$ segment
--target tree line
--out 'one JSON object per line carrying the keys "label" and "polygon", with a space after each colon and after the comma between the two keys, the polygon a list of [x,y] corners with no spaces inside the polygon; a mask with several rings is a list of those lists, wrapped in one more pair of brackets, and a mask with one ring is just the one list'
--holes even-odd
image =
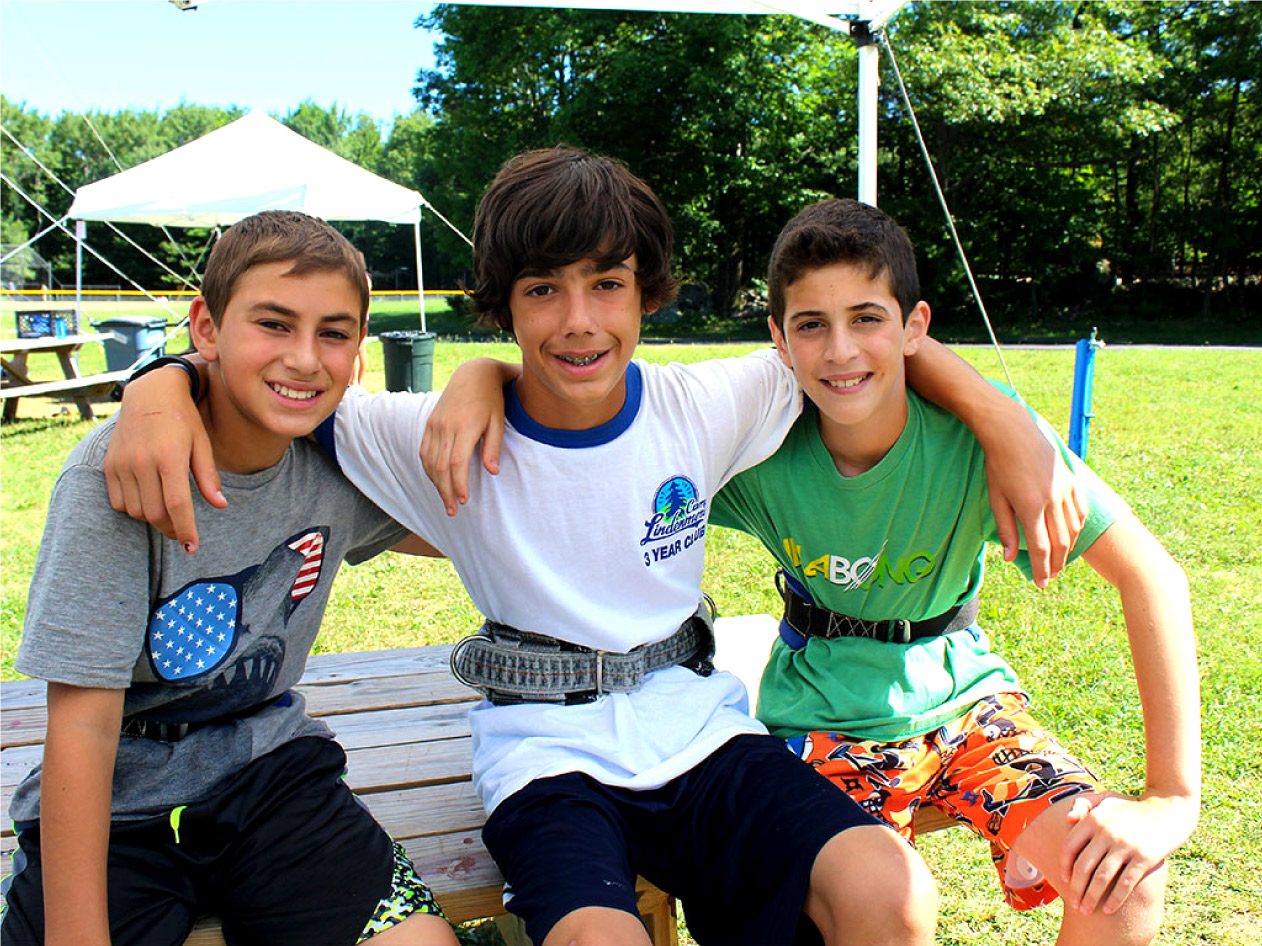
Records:
{"label": "tree line", "polygon": [[[947,201],[993,318],[1033,323],[1122,311],[1130,318],[1259,321],[1262,262],[1262,5],[1237,2],[913,3],[891,20],[886,34]],[[793,18],[440,6],[416,24],[443,32],[433,71],[417,73],[415,113],[398,118],[384,136],[370,116],[306,101],[281,119],[294,130],[371,170],[416,190],[467,233],[481,190],[504,159],[520,150],[563,142],[619,156],[654,186],[672,212],[677,228],[679,274],[693,285],[682,303],[722,314],[758,299],[768,251],[780,226],[806,203],[826,196],[854,196],[857,178],[857,53],[850,38]],[[890,57],[881,51],[879,202],[909,230],[920,254],[922,279],[939,327],[977,318]],[[3,125],[72,188],[118,170],[86,123],[89,118],[126,168],[239,117],[240,111],[185,105],[166,111],[45,117],[5,99]],[[416,286],[407,229],[367,223],[343,226],[365,252],[381,286]],[[469,264],[465,243],[427,215],[422,237],[427,286],[455,287]],[[6,175],[56,214],[71,200],[4,137]],[[18,243],[45,226],[28,203],[6,185],[2,201],[4,242]],[[197,254],[205,234],[175,231],[185,245],[181,253],[159,232],[134,237],[180,267]],[[105,253],[150,287],[171,283],[121,242]],[[50,235],[39,246],[65,274],[72,243]],[[89,281],[116,282],[93,262]]]}

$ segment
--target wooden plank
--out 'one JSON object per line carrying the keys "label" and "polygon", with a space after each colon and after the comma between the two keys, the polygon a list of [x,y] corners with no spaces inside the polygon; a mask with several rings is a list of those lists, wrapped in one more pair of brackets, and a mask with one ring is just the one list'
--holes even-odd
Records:
{"label": "wooden plank", "polygon": [[485,813],[475,793],[471,781],[466,781],[395,791],[366,794],[360,796],[374,816],[396,840],[402,842],[410,839],[457,832],[478,831],[485,820]]}
{"label": "wooden plank", "polygon": [[0,339],[0,354],[64,349],[71,350],[88,343],[101,342],[111,337],[111,335],[94,333],[81,333],[62,336],[43,336],[31,338],[12,338]]}
{"label": "wooden plank", "polygon": [[449,674],[449,660],[453,645],[425,645],[366,652],[319,654],[309,656],[302,682],[306,684],[317,684],[369,677],[387,677],[429,672],[433,671],[445,675]]}
{"label": "wooden plank", "polygon": [[401,843],[423,879],[430,887],[450,920],[455,923],[502,914],[502,877],[480,840],[480,830],[423,838],[408,839]]}
{"label": "wooden plank", "polygon": [[43,706],[45,702],[46,683],[42,680],[30,679],[4,681],[0,686],[0,714],[6,713],[12,708],[18,708],[34,706]]}
{"label": "wooden plank", "polygon": [[415,786],[438,784],[467,780],[471,769],[472,747],[471,739],[450,739],[435,742],[407,744],[398,746],[353,750],[349,751],[346,781],[356,792],[364,793],[397,790]]}
{"label": "wooden plank", "polygon": [[13,747],[0,750],[0,812],[4,813],[0,820],[0,835],[11,834],[12,824],[8,817],[9,806],[14,791],[18,784],[35,765],[39,764],[42,758],[42,745],[30,745]]}
{"label": "wooden plank", "polygon": [[40,382],[30,384],[6,385],[0,388],[0,399],[11,399],[40,396],[52,396],[65,393],[78,392],[83,396],[104,395],[119,381],[126,379],[131,372],[122,370],[81,377],[71,377],[56,381]]}
{"label": "wooden plank", "polygon": [[387,678],[360,678],[341,683],[313,686],[301,683],[295,689],[307,698],[309,713],[315,717],[336,713],[357,712],[439,703],[468,702],[472,692],[448,675],[440,677],[431,672]]}
{"label": "wooden plank", "polygon": [[0,707],[0,747],[5,747],[42,743],[45,737],[47,717],[44,694],[44,685],[40,681],[38,702],[27,705],[16,705],[8,699],[8,692]]}
{"label": "wooden plank", "polygon": [[447,703],[430,706],[407,707],[396,709],[324,716],[321,720],[334,731],[340,744],[348,750],[454,738],[468,738],[470,734],[468,715],[469,703]]}

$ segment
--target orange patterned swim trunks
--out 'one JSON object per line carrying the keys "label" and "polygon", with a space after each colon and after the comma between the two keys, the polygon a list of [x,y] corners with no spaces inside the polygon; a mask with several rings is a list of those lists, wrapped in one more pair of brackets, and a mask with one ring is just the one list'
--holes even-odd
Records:
{"label": "orange patterned swim trunks", "polygon": [[789,748],[820,771],[871,814],[885,822],[910,841],[914,841],[913,818],[921,804],[932,805],[988,840],[1008,904],[1018,910],[1027,910],[1055,900],[1058,892],[1019,856],[1008,870],[1012,844],[1032,820],[1058,801],[1086,791],[1103,790],[1102,783],[1029,715],[1023,694],[1003,693],[982,699],[966,713],[929,733],[892,743],[858,739],[841,733],[817,732],[788,740]]}

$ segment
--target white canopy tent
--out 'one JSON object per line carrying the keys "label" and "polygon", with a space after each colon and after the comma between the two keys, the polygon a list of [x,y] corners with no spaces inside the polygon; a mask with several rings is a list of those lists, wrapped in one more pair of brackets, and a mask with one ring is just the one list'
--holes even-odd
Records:
{"label": "white canopy tent", "polygon": [[371,220],[413,225],[421,323],[425,327],[420,233],[421,207],[430,206],[422,195],[376,175],[306,139],[259,110],[253,112],[198,139],[130,169],[78,189],[68,215],[78,221],[77,234],[81,246],[86,221],[128,222],[181,227],[210,227],[228,225],[260,211],[272,209],[298,210],[326,220]]}

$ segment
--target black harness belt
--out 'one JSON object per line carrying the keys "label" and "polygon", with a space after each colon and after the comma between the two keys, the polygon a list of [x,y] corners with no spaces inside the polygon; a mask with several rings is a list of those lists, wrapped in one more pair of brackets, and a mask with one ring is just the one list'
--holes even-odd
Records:
{"label": "black harness belt", "polygon": [[785,605],[780,635],[791,648],[799,649],[812,637],[827,639],[846,637],[861,637],[888,643],[908,644],[920,639],[944,635],[970,626],[975,623],[979,612],[979,603],[976,597],[934,617],[918,621],[902,619],[867,620],[844,615],[818,606],[802,597],[789,587],[781,570],[776,577],[776,585]]}

